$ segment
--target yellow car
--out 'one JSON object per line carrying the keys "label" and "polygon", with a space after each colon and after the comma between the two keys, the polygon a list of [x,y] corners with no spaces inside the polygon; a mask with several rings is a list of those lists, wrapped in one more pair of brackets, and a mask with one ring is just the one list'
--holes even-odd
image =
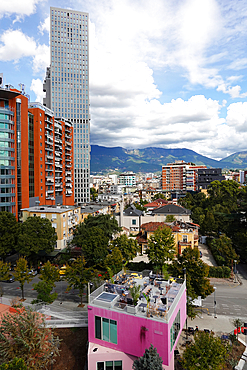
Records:
{"label": "yellow car", "polygon": [[65,275],[66,270],[67,266],[62,266],[59,271],[60,276],[61,275]]}

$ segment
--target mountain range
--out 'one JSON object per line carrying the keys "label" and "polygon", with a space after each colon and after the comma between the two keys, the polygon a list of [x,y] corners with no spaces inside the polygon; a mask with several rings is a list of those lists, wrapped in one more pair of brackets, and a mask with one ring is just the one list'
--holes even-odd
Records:
{"label": "mountain range", "polygon": [[191,162],[197,165],[205,165],[209,168],[236,169],[247,169],[247,151],[238,152],[231,155],[218,161],[199,154],[192,150],[186,149],[168,149],[151,147],[140,149],[127,149],[120,147],[107,147],[95,145],[91,145],[91,173],[95,174],[98,173],[103,173],[111,171],[116,171],[121,172],[125,171],[142,172],[156,172],[161,171],[162,165],[166,165],[168,163],[173,163],[177,160],[182,160],[186,162]]}

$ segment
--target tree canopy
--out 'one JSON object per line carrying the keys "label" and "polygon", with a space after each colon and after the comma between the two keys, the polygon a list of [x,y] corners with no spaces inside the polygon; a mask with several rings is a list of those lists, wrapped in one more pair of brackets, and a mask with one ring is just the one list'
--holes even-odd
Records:
{"label": "tree canopy", "polygon": [[162,363],[163,363],[162,359],[157,352],[157,349],[153,347],[152,343],[150,347],[151,348],[146,349],[144,355],[135,360],[133,364],[132,369],[137,370],[162,370]]}
{"label": "tree canopy", "polygon": [[218,370],[222,369],[226,361],[227,357],[227,348],[225,344],[221,342],[220,337],[216,337],[212,334],[199,331],[195,333],[194,338],[194,343],[188,345],[183,353],[181,363],[182,367],[187,370],[196,370],[200,367],[200,370]]}
{"label": "tree canopy", "polygon": [[22,293],[22,299],[24,299],[24,284],[25,282],[29,283],[33,278],[33,277],[30,273],[30,269],[28,268],[28,264],[26,259],[24,258],[19,258],[16,264],[16,266],[13,274],[16,280],[19,281]]}
{"label": "tree canopy", "polygon": [[19,230],[19,226],[15,217],[12,213],[4,211],[0,211],[0,256],[1,258],[5,258],[7,254],[16,248],[18,237]]}
{"label": "tree canopy", "polygon": [[19,358],[14,358],[14,359],[7,363],[0,365],[0,370],[28,370],[26,365],[25,364],[24,360]]}
{"label": "tree canopy", "polygon": [[113,246],[118,248],[121,252],[124,260],[128,262],[134,258],[140,249],[136,240],[137,239],[133,239],[129,238],[124,234],[111,241]]}
{"label": "tree canopy", "polygon": [[17,249],[20,254],[24,256],[28,257],[32,259],[37,255],[39,251],[45,251],[47,254],[53,251],[56,244],[57,236],[55,230],[52,225],[49,219],[38,217],[28,217],[27,220],[20,225],[20,231],[18,241]]}
{"label": "tree canopy", "polygon": [[83,224],[84,224],[87,229],[89,229],[93,227],[97,227],[101,229],[104,233],[104,234],[108,239],[112,239],[113,235],[120,231],[121,231],[121,229],[118,225],[116,218],[108,214],[105,215],[101,214],[100,215],[94,216],[89,215],[85,220]]}
{"label": "tree canopy", "polygon": [[148,240],[148,244],[146,252],[150,261],[156,266],[159,266],[161,270],[162,267],[169,259],[172,260],[174,256],[175,252],[175,246],[174,237],[171,228],[167,226],[159,227],[154,233]]}
{"label": "tree canopy", "polygon": [[21,308],[16,308],[16,313],[9,314],[9,312],[3,316],[0,326],[0,356],[2,363],[5,363],[12,360],[17,357],[24,360],[25,363],[30,370],[38,370],[43,368],[54,362],[55,358],[59,353],[58,347],[59,343],[59,339],[54,337],[51,329],[45,327],[45,320],[42,314],[31,310],[32,309],[23,307]]}

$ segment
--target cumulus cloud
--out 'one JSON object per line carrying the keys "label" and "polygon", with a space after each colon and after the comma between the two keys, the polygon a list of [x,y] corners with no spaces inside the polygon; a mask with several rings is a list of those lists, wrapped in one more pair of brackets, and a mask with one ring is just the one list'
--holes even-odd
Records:
{"label": "cumulus cloud", "polygon": [[36,9],[36,5],[41,2],[43,1],[41,0],[1,0],[0,5],[0,18],[14,14],[17,16],[17,20],[19,20],[23,17],[25,16],[29,16],[34,13],[35,13]]}
{"label": "cumulus cloud", "polygon": [[37,44],[33,37],[29,37],[20,30],[8,30],[2,34],[0,38],[0,61],[14,61],[16,64],[21,58],[28,57],[33,57],[33,70],[35,74],[40,71],[44,71],[49,62],[49,47],[45,45],[41,45]]}
{"label": "cumulus cloud", "polygon": [[38,27],[39,30],[42,35],[43,35],[45,31],[49,33],[50,31],[50,16],[48,16],[43,22],[42,21]]}
{"label": "cumulus cloud", "polygon": [[45,93],[43,91],[43,82],[39,79],[32,79],[31,86],[30,85],[30,90],[34,92],[36,96],[36,101],[42,103],[43,103],[43,97],[45,97]]}

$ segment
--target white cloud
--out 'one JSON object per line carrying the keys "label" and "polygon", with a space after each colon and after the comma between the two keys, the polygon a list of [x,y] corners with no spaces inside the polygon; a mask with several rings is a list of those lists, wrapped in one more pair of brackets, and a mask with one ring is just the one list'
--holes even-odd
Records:
{"label": "white cloud", "polygon": [[39,30],[42,35],[44,34],[44,31],[48,32],[49,34],[50,30],[50,16],[49,16],[43,21],[45,22],[41,23],[40,24],[38,27]]}
{"label": "white cloud", "polygon": [[45,45],[41,45],[37,44],[33,37],[26,36],[21,30],[8,30],[2,34],[0,38],[0,61],[14,61],[16,64],[21,58],[28,57],[33,57],[33,70],[35,74],[40,71],[44,71],[49,62],[49,47]]}
{"label": "white cloud", "polygon": [[231,87],[226,83],[222,83],[218,86],[217,91],[221,91],[226,94],[227,93],[233,98],[243,98],[247,96],[247,93],[241,93],[241,87],[238,85]]}
{"label": "white cloud", "polygon": [[4,16],[8,16],[14,14],[18,15],[17,16],[17,20],[25,16],[29,16],[34,13],[35,13],[37,4],[43,1],[44,0],[1,0],[0,5],[0,18]]}
{"label": "white cloud", "polygon": [[43,98],[45,95],[45,93],[43,91],[43,82],[39,79],[32,79],[31,86],[30,85],[30,90],[34,92],[36,95],[36,101],[42,103],[43,103]]}

